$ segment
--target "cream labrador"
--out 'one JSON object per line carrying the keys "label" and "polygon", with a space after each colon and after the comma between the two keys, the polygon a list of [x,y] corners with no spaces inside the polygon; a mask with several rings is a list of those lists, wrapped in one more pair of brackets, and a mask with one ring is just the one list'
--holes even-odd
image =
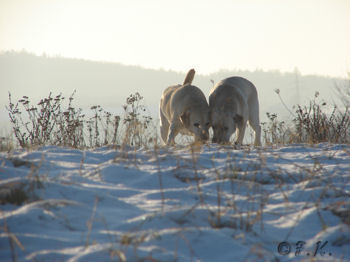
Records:
{"label": "cream labrador", "polygon": [[254,146],[261,146],[261,129],[259,117],[259,105],[257,91],[254,85],[246,79],[241,77],[231,77],[223,80],[216,84],[210,92],[209,101],[211,123],[213,130],[213,142],[218,143],[228,143],[231,136],[238,128],[238,133],[236,141],[236,144],[241,145],[243,141],[247,120],[255,132],[255,137]]}
{"label": "cream labrador", "polygon": [[198,87],[191,85],[196,71],[192,68],[187,74],[185,79],[183,85],[176,85],[168,87],[163,93],[160,102],[160,131],[163,142],[170,145],[175,143],[175,138],[179,133],[194,136],[196,141],[204,141],[208,140],[209,136],[208,130],[210,126],[209,115],[209,108],[208,103],[204,94]]}

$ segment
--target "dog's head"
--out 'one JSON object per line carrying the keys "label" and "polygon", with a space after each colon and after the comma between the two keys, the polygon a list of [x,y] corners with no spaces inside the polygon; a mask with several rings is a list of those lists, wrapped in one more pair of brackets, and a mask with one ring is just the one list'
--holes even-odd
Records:
{"label": "dog's head", "polygon": [[188,110],[183,113],[180,117],[180,120],[186,129],[190,131],[195,137],[195,141],[207,141],[209,138],[209,129],[210,125],[209,116],[209,109],[201,108],[192,108],[192,110]]}
{"label": "dog's head", "polygon": [[210,115],[211,125],[213,129],[213,137],[212,142],[217,143],[228,143],[233,133],[234,135],[237,125],[238,124],[243,120],[241,115],[235,114],[230,114],[220,111],[215,110],[210,113]]}

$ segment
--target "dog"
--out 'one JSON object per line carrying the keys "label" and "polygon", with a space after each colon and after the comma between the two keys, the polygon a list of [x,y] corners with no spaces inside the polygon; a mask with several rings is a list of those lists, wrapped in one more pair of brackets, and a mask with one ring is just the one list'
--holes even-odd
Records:
{"label": "dog", "polygon": [[175,144],[175,138],[179,133],[194,136],[196,142],[200,141],[203,142],[209,140],[209,129],[210,125],[209,116],[209,105],[203,92],[197,87],[192,85],[195,73],[195,69],[191,69],[187,74],[185,79],[182,85],[177,85],[171,86],[164,90],[160,102],[160,132],[162,141],[168,145],[172,145]]}
{"label": "dog", "polygon": [[259,102],[256,87],[251,82],[244,78],[240,77],[231,77],[223,80],[216,84],[211,91],[209,96],[210,120],[213,131],[213,137],[212,141],[215,143],[228,143],[232,134],[238,129],[238,133],[236,141],[236,145],[242,145],[247,122],[247,120],[255,132],[255,137],[254,146],[261,146],[261,129],[259,117]]}

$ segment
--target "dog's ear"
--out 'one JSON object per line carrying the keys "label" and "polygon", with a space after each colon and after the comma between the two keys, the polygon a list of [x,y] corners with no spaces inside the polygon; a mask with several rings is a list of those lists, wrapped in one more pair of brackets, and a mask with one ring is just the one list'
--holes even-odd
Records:
{"label": "dog's ear", "polygon": [[242,122],[243,121],[243,117],[240,115],[236,114],[233,118],[236,124],[237,122],[238,124]]}
{"label": "dog's ear", "polygon": [[180,120],[185,127],[189,127],[190,123],[190,113],[189,111],[185,111],[180,117]]}
{"label": "dog's ear", "polygon": [[195,70],[194,69],[190,69],[187,74],[183,83],[183,85],[191,85],[194,78],[195,72]]}

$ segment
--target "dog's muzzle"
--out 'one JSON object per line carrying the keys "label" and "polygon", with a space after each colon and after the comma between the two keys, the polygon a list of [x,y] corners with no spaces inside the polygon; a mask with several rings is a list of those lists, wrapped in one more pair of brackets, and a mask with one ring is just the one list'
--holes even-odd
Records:
{"label": "dog's muzzle", "polygon": [[200,135],[201,139],[201,140],[205,141],[209,139],[209,135],[208,132],[207,132],[203,130],[201,132],[201,137]]}
{"label": "dog's muzzle", "polygon": [[215,143],[221,144],[225,142],[223,140],[216,137],[213,137],[212,142]]}
{"label": "dog's muzzle", "polygon": [[220,144],[224,144],[229,143],[224,140],[225,139],[219,138],[214,136],[212,139],[212,142],[215,143]]}

